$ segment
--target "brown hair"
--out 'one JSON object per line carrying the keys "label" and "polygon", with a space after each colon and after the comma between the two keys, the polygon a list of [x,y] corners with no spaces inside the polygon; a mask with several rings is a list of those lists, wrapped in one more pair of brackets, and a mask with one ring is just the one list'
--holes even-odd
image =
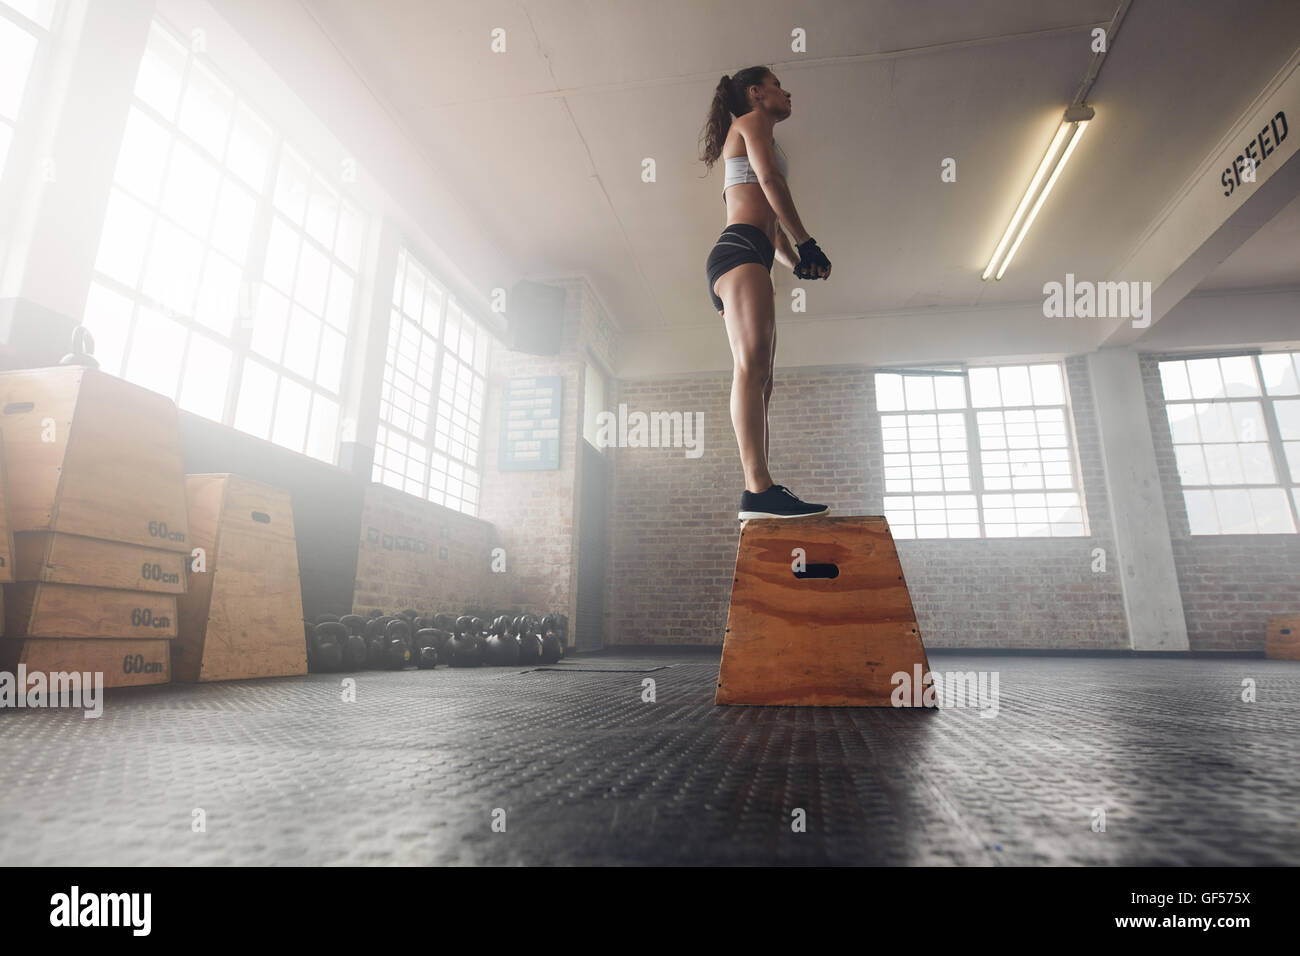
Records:
{"label": "brown hair", "polygon": [[747,91],[750,86],[762,85],[770,71],[767,67],[759,65],[743,69],[733,76],[723,75],[716,87],[701,138],[705,145],[701,157],[709,171],[721,155],[721,151],[734,116],[739,117],[751,111]]}

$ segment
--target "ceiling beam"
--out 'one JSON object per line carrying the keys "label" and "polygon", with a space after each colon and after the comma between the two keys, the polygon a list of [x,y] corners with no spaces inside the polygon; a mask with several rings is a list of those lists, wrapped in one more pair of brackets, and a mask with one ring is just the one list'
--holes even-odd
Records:
{"label": "ceiling beam", "polygon": [[[1150,312],[1144,319],[1121,318],[1103,342],[1103,346],[1125,346],[1137,341],[1251,236],[1300,194],[1300,50],[1299,48],[1215,146],[1163,211],[1153,220],[1123,264],[1108,277],[1108,281],[1137,282],[1151,290]],[[1255,181],[1238,183],[1246,157],[1253,154],[1256,162]]]}

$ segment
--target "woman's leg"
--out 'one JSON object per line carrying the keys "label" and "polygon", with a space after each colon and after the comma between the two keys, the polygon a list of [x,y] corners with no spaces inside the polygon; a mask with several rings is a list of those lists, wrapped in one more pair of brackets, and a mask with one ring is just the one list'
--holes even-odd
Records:
{"label": "woman's leg", "polygon": [[769,415],[768,411],[774,382],[774,364],[776,349],[776,330],[775,321],[773,321],[769,368],[767,381],[764,390],[764,458],[765,462],[770,460],[770,430],[768,422]]}
{"label": "woman's leg", "polygon": [[774,363],[775,323],[774,294],[769,271],[759,263],[745,263],[726,272],[715,282],[714,291],[724,302],[723,316],[733,356],[733,379],[730,404],[731,415],[741,457],[746,489],[757,494],[767,490],[773,483],[768,470],[766,408]]}

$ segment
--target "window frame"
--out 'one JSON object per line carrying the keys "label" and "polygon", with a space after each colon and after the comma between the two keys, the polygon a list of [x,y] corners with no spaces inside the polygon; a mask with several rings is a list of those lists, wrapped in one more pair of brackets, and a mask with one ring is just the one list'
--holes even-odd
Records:
{"label": "window frame", "polygon": [[[186,337],[178,355],[177,382],[168,397],[183,410],[182,393],[195,335],[231,354],[219,419],[195,411],[191,413],[313,459],[337,466],[341,447],[340,425],[345,417],[352,368],[345,355],[354,344],[364,281],[365,247],[374,219],[325,174],[256,101],[245,93],[204,50],[196,50],[164,16],[156,12],[150,23],[151,40],[155,29],[186,53],[177,96],[185,97],[197,65],[230,91],[232,103],[223,133],[222,159],[214,155],[181,125],[180,119],[168,118],[133,88],[127,114],[135,109],[169,136],[156,199],[143,198],[118,181],[115,167],[109,197],[119,193],[148,211],[150,223],[142,245],[146,249],[133,287],[100,269],[98,261],[92,269],[91,282],[132,303],[122,344],[122,361],[117,373],[126,379],[143,309],[155,312],[176,325]],[[298,302],[293,288],[287,293],[270,286],[265,277],[271,234],[278,217],[300,245],[292,285],[296,287],[305,243],[324,256],[331,270],[344,269],[352,283],[345,329],[334,325],[323,314],[319,317],[322,327],[344,335],[337,390],[329,388],[283,363],[292,333],[287,317],[280,359],[271,359],[252,348],[259,300],[269,292],[287,298],[290,317]],[[216,256],[240,269],[238,305],[226,335],[200,320],[194,307],[185,313],[145,291],[155,237],[163,221],[171,228],[181,230],[202,248],[194,300],[199,301],[210,258]],[[239,262],[214,243],[219,199],[215,201],[205,236],[193,236],[188,225],[177,222],[165,211],[162,194],[179,144],[192,151],[219,174],[218,189],[228,180],[252,197],[253,211],[245,256]],[[331,191],[335,205],[333,235],[337,247],[345,208],[358,224],[359,255],[355,267],[322,244],[304,225],[297,224],[277,203],[277,183],[289,153],[307,170],[309,189],[318,181]],[[272,371],[276,377],[265,436],[236,426],[241,389],[250,360]],[[242,110],[269,132],[261,183],[255,186],[231,166],[230,149]],[[300,447],[283,445],[273,440],[285,379],[308,391],[309,399]],[[334,406],[334,429],[326,458],[312,453],[312,420],[320,397]],[[318,336],[312,368],[318,372],[325,336]],[[104,242],[107,219],[100,226],[99,241]]]}
{"label": "window frame", "polygon": [[[912,534],[902,540],[924,541],[1077,539],[1090,537],[1090,530],[1073,412],[1069,399],[1069,382],[1065,362],[1033,362],[1026,361],[983,366],[949,365],[932,367],[876,368],[872,370],[877,424],[881,430],[882,511],[890,497],[939,498],[961,495],[974,497],[977,534],[972,536],[955,536],[948,532],[950,522],[944,521],[945,535],[922,536],[915,533],[920,524],[911,521]],[[990,489],[986,487],[984,449],[981,439],[979,417],[980,413],[1034,411],[1060,408],[1064,427],[1064,447],[1068,455],[1070,485],[1066,489],[1045,487],[1038,489]],[[901,454],[884,450],[884,420],[886,416],[947,415],[961,414],[966,437],[966,463],[970,487],[969,491],[889,491],[884,473],[884,455]],[[1020,522],[1016,521],[1017,533],[1012,535],[988,535],[985,498],[990,495],[1073,493],[1078,498],[1079,533],[1054,534],[1052,519],[1046,519],[1047,533],[1031,535],[1019,533]],[[1044,365],[1054,366],[1059,373],[1062,391],[1062,403],[1054,404],[977,406],[974,402],[970,373],[976,369],[1030,368]],[[958,377],[962,379],[965,406],[961,408],[912,409],[908,408],[885,410],[879,407],[878,375],[894,375],[927,378]],[[914,518],[917,510],[914,506],[911,510]]]}
{"label": "window frame", "polygon": [[[375,444],[375,458],[371,467],[371,481],[384,487],[459,513],[477,517],[482,501],[484,471],[483,464],[488,382],[493,335],[485,323],[475,316],[418,254],[413,242],[403,241],[398,244],[392,291],[388,298],[389,320],[377,413],[378,429]],[[386,389],[396,390],[397,361],[401,358],[401,325],[412,321],[400,302],[408,269],[415,268],[425,285],[422,300],[427,301],[428,286],[434,286],[439,291],[439,308],[435,332],[430,333],[435,351],[432,378],[429,388],[428,417],[420,434],[394,424],[385,412],[385,403],[393,410],[393,399],[383,397]],[[471,389],[476,381],[481,382],[483,393],[475,437],[477,446],[471,460],[438,448],[438,418],[448,364],[447,323],[453,307],[460,313],[461,320],[474,330],[475,355],[481,344],[484,349],[484,371],[479,371],[474,360],[467,362],[457,354],[452,364],[467,366],[471,378]],[[388,440],[390,433],[401,437],[407,444],[416,443],[423,453],[419,493],[406,489],[407,482],[413,480],[407,472],[411,463],[409,451],[397,452],[403,457],[402,488],[386,480],[385,472],[391,470],[387,458],[391,445]],[[433,487],[434,455],[446,458],[450,467],[458,466],[474,474],[475,499],[470,503],[462,493],[453,497],[459,504],[447,504],[447,492]],[[399,317],[399,323],[394,327],[393,316]],[[433,499],[435,493],[442,497],[441,502]],[[453,402],[456,391],[452,384]]]}
{"label": "window frame", "polygon": [[[1300,401],[1300,392],[1294,395],[1272,395],[1268,391],[1261,361],[1262,355],[1287,355],[1296,364],[1300,350],[1283,349],[1274,351],[1249,349],[1239,350],[1185,353],[1168,353],[1154,356],[1156,378],[1160,388],[1164,424],[1168,430],[1173,466],[1182,500],[1189,537],[1211,539],[1234,535],[1254,536],[1300,534],[1300,474],[1292,474],[1276,413],[1276,401]],[[1193,409],[1192,420],[1196,421],[1195,407],[1199,405],[1218,405],[1231,406],[1235,404],[1257,404],[1264,426],[1264,438],[1261,443],[1267,448],[1275,480],[1271,483],[1186,484],[1178,461],[1178,447],[1197,447],[1204,451],[1207,444],[1242,444],[1235,434],[1233,442],[1176,442],[1170,417],[1170,407],[1187,405]],[[1289,509],[1293,529],[1276,531],[1258,530],[1248,531],[1193,531],[1187,492],[1209,492],[1213,503],[1213,492],[1226,490],[1248,491],[1275,488],[1281,491]],[[1212,398],[1170,399],[1167,394],[1162,367],[1167,363],[1182,363],[1185,369],[1188,361],[1226,358],[1249,358],[1257,387],[1258,394]],[[1222,529],[1223,521],[1215,501],[1215,523]]]}
{"label": "window frame", "polygon": [[9,129],[10,140],[4,155],[0,160],[0,182],[2,182],[15,154],[15,145],[19,143],[19,132],[25,124],[25,117],[30,113],[33,93],[33,82],[39,83],[53,39],[60,30],[66,5],[65,0],[52,0],[48,28],[8,4],[0,0],[0,18],[8,21],[16,27],[32,36],[36,41],[16,115],[11,120],[0,114],[0,125]]}

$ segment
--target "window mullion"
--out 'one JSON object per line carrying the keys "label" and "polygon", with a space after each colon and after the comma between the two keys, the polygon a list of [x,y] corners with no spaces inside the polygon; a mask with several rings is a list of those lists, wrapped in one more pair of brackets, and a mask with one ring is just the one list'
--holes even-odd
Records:
{"label": "window mullion", "polygon": [[978,427],[968,371],[963,377],[966,399],[965,420],[966,424],[969,467],[973,492],[975,496],[977,517],[980,538],[986,538],[984,511],[984,488],[982,466],[982,450],[979,438]]}
{"label": "window mullion", "polygon": [[[223,423],[233,428],[245,364],[252,357],[251,340],[256,324],[256,315],[264,289],[264,272],[273,212],[273,191],[281,156],[284,137],[273,130],[273,145],[269,155],[263,181],[259,190],[252,234],[244,267],[245,282],[249,292],[247,299],[247,321],[239,322],[232,338],[232,372],[228,384]],[[272,409],[271,425],[273,431],[274,421]],[[286,323],[286,339],[289,333]]]}
{"label": "window mullion", "polygon": [[[32,35],[37,39],[38,44],[43,43],[51,33],[34,21],[30,19],[24,14],[4,3],[0,3],[0,17],[10,20],[15,26]],[[51,20],[52,28],[55,21]]]}
{"label": "window mullion", "polygon": [[[429,417],[423,438],[426,448],[425,495],[427,499],[431,483],[432,469],[432,459],[435,452],[435,440],[439,405],[441,401],[442,377],[445,364],[445,354],[447,349],[446,334],[446,325],[451,297],[447,289],[440,289],[440,309],[437,327],[435,362],[430,392],[431,396]],[[443,495],[445,504],[446,493],[444,488]]]}
{"label": "window mullion", "polygon": [[[1300,529],[1300,508],[1292,491],[1297,482],[1297,476],[1291,474],[1279,425],[1276,418],[1275,398],[1268,394],[1263,384],[1265,380],[1259,355],[1253,356],[1256,378],[1260,385],[1260,398],[1261,415],[1264,421],[1270,454],[1273,462],[1274,482],[1282,490],[1292,514],[1294,528]],[[1282,480],[1285,471],[1287,481]]]}

